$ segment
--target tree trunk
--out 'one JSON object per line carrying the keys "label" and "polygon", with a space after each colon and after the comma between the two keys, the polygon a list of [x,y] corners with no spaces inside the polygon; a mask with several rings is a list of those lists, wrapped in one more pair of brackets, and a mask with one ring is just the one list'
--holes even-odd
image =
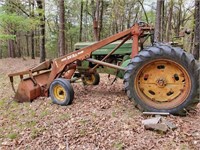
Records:
{"label": "tree trunk", "polygon": [[34,37],[34,31],[32,29],[31,34],[31,58],[34,59],[35,59],[35,49],[34,51],[35,47],[35,43],[34,40],[35,42]]}
{"label": "tree trunk", "polygon": [[26,39],[26,48],[27,56],[29,57],[30,56],[29,49],[29,35],[28,37],[29,33],[27,30]]}
{"label": "tree trunk", "polygon": [[88,29],[88,8],[89,10],[88,5],[88,0],[86,0],[85,3],[85,13],[86,11],[85,16],[85,21],[84,25],[85,24],[84,28],[85,28],[84,32],[83,36],[84,34],[84,41],[88,41],[89,30]]}
{"label": "tree trunk", "polygon": [[[36,57],[40,57],[40,53],[39,55],[40,51],[40,38],[34,38],[34,51],[35,49],[34,53]],[[37,28],[35,28],[34,33],[34,35],[37,35],[37,37],[40,37],[40,30]]]}
{"label": "tree trunk", "polygon": [[161,37],[160,36],[162,42],[164,39],[164,34],[166,30],[165,25],[165,15],[164,11],[165,13],[164,0],[161,2],[161,29],[160,33]]}
{"label": "tree trunk", "polygon": [[182,14],[182,5],[183,1],[181,0],[178,1],[179,5],[179,9],[177,21],[176,32],[177,37],[178,36],[180,31],[181,26]]}
{"label": "tree trunk", "polygon": [[163,17],[162,12],[162,6],[164,2],[164,0],[157,0],[157,3],[156,16],[155,31],[155,41],[160,42],[161,41],[162,27],[161,29],[162,25],[161,26],[162,23],[162,15]]}
{"label": "tree trunk", "polygon": [[14,58],[16,57],[14,44],[14,40],[8,40],[8,47],[9,53],[9,57]]}
{"label": "tree trunk", "polygon": [[169,13],[167,14],[169,14],[168,18],[167,27],[166,31],[167,29],[166,34],[166,41],[169,42],[171,37],[172,31],[171,33],[172,27],[172,22],[171,24],[172,20],[173,8],[174,3],[173,5],[173,1],[175,0],[171,0],[170,3],[170,7],[169,5],[170,9],[169,7]]}
{"label": "tree trunk", "polygon": [[3,56],[2,55],[2,51],[1,44],[2,42],[0,40],[0,58],[1,60]]}
{"label": "tree trunk", "polygon": [[59,26],[59,56],[63,56],[65,53],[65,13],[64,4],[64,0],[59,0],[59,10],[60,8],[59,17],[59,23],[60,21]]}
{"label": "tree trunk", "polygon": [[22,56],[21,51],[21,45],[20,36],[20,32],[17,34],[16,35],[15,43],[16,47],[18,54],[17,52],[17,57],[21,57]]}
{"label": "tree trunk", "polygon": [[[35,59],[35,46],[34,43],[35,45],[34,35],[34,31],[32,28],[31,35],[31,58],[34,59]],[[30,12],[31,10],[30,14],[31,18],[34,18],[35,14],[34,15],[34,10],[35,4],[34,6],[34,1],[32,2],[28,2],[31,3],[30,6]]]}
{"label": "tree trunk", "polygon": [[36,0],[38,7],[39,11],[40,23],[40,62],[46,61],[45,60],[46,56],[45,47],[45,16],[44,5],[44,1],[40,0]]}
{"label": "tree trunk", "polygon": [[195,31],[194,35],[195,33],[195,38],[194,47],[193,54],[195,58],[195,59],[199,60],[200,43],[200,2],[199,0],[195,0]]}
{"label": "tree trunk", "polygon": [[[144,13],[146,20],[147,23],[149,23],[146,11],[145,10],[143,2],[145,1],[142,1],[138,0],[138,1],[140,4]],[[162,3],[161,6],[162,8]]]}
{"label": "tree trunk", "polygon": [[96,41],[99,41],[99,37],[98,34],[99,30],[98,32],[99,28],[99,0],[96,0],[96,6],[95,8],[95,4],[94,0],[91,1],[92,11],[93,24],[94,32],[94,37]]}
{"label": "tree trunk", "polygon": [[101,38],[101,32],[103,28],[103,16],[104,8],[104,4],[103,0],[101,0],[101,6],[100,15],[99,24],[98,37],[99,41]]}
{"label": "tree trunk", "polygon": [[[191,41],[189,48],[189,52],[192,53],[193,53],[194,45],[194,33],[193,31],[191,34],[190,43]],[[194,29],[192,30],[194,31]]]}
{"label": "tree trunk", "polygon": [[80,17],[80,24],[79,37],[79,42],[83,41],[82,40],[82,28],[83,14],[83,0],[81,0],[81,4]]}

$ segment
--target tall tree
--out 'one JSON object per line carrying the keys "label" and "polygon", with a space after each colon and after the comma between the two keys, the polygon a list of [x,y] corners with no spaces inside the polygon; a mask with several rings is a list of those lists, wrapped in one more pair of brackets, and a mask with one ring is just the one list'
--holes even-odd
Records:
{"label": "tall tree", "polygon": [[101,35],[103,26],[103,19],[104,5],[104,1],[103,0],[99,1],[101,2],[100,12],[99,19],[99,26],[98,37],[99,41],[101,39]]}
{"label": "tall tree", "polygon": [[[34,35],[34,31],[32,28],[31,33],[31,58],[34,59],[35,59],[35,44]],[[34,0],[29,0],[30,10],[30,14],[31,18],[34,18],[35,14],[34,13],[34,9],[35,5]]]}
{"label": "tall tree", "polygon": [[39,15],[40,19],[40,62],[41,62],[45,61],[46,57],[45,44],[45,12],[44,8],[45,10],[44,3],[45,5],[44,0],[36,0],[38,8]]}
{"label": "tall tree", "polygon": [[200,2],[199,0],[195,0],[195,38],[194,47],[193,54],[195,58],[196,59],[198,60],[199,59],[200,47]]}
{"label": "tall tree", "polygon": [[172,20],[173,10],[174,0],[170,0],[169,4],[168,19],[167,23],[166,36],[166,41],[169,42],[172,32],[171,33],[172,25]]}
{"label": "tall tree", "polygon": [[100,40],[100,32],[102,27],[103,11],[103,0],[96,0],[96,4],[95,6],[95,1],[93,0],[91,0],[92,12],[93,23],[94,33],[95,40],[98,41]]}
{"label": "tall tree", "polygon": [[140,4],[144,13],[146,19],[146,23],[149,23],[146,11],[144,7],[144,6],[143,2],[145,1],[142,1],[138,0],[138,1]]}
{"label": "tall tree", "polygon": [[[14,42],[15,42],[13,38],[12,39],[8,39],[8,51],[9,57],[13,58],[16,57],[15,47]],[[13,1],[9,0],[5,2],[5,8],[6,8],[5,10],[7,14],[11,14],[15,12],[15,10],[12,6],[11,8],[12,2]],[[13,22],[12,23],[12,19],[11,22],[9,22],[7,23],[7,27],[6,31],[7,29],[7,34],[11,35],[15,35],[16,31],[14,27],[15,26]]]}
{"label": "tall tree", "polygon": [[1,60],[3,56],[2,55],[3,51],[1,47],[1,45],[2,41],[0,39],[0,58]]}
{"label": "tall tree", "polygon": [[98,13],[99,15],[99,0],[96,1],[96,7],[95,5],[95,1],[93,0],[91,0],[92,13],[93,23],[94,34],[94,38],[97,42],[99,40],[98,37],[98,24],[99,18],[97,17],[99,17]]}
{"label": "tall tree", "polygon": [[80,17],[80,25],[79,36],[79,40],[81,43],[82,39],[82,34],[83,22],[82,24],[83,20],[83,0],[81,0],[81,4]]}
{"label": "tall tree", "polygon": [[161,42],[162,34],[162,29],[163,15],[164,12],[163,11],[164,0],[157,0],[157,4],[156,15],[155,30],[155,41],[159,42],[160,40]]}
{"label": "tall tree", "polygon": [[59,56],[63,56],[65,53],[65,11],[64,4],[64,0],[59,0],[59,11],[60,9],[59,14]]}

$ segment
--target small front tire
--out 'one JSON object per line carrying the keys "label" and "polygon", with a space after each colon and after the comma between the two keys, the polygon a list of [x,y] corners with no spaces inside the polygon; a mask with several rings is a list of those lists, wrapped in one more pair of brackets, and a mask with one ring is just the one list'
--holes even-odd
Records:
{"label": "small front tire", "polygon": [[74,96],[74,92],[73,88],[68,80],[61,78],[57,78],[59,79],[55,79],[51,84],[49,89],[49,93],[53,103],[64,106],[71,104],[73,100]]}

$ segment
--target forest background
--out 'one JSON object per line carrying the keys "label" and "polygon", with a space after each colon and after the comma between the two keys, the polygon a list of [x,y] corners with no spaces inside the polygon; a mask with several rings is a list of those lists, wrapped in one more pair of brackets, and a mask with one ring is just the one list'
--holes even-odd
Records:
{"label": "forest background", "polygon": [[2,0],[0,2],[0,58],[15,57],[29,57],[33,59],[36,57],[40,57],[40,62],[44,61],[47,58],[54,58],[68,53],[74,51],[74,44],[78,42],[97,41],[129,28],[136,22],[140,21],[144,21],[155,26],[155,40],[169,43],[172,42],[176,42],[186,50],[194,54],[195,58],[199,59],[199,46],[200,40],[199,31],[199,16],[200,12],[199,7],[200,5],[198,0],[191,1],[179,0],[152,0],[150,1],[142,0],[63,0]]}

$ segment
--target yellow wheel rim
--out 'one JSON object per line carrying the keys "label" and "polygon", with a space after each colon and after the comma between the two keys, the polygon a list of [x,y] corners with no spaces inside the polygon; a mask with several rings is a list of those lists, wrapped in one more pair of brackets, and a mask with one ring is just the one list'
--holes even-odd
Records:
{"label": "yellow wheel rim", "polygon": [[93,85],[94,81],[95,83],[95,78],[94,74],[92,74],[89,76],[84,78],[85,81],[87,85]]}
{"label": "yellow wheel rim", "polygon": [[65,89],[60,85],[58,84],[54,86],[53,91],[55,98],[60,101],[64,101],[65,100],[67,95]]}
{"label": "yellow wheel rim", "polygon": [[175,62],[170,60],[164,59],[160,60],[158,60],[152,61],[146,65],[145,65],[139,70],[135,79],[134,85],[138,96],[139,96],[142,101],[151,106],[158,109],[167,109],[174,108],[179,105],[183,103],[185,101],[189,94],[191,89],[191,81],[189,76],[187,72],[182,66]]}

